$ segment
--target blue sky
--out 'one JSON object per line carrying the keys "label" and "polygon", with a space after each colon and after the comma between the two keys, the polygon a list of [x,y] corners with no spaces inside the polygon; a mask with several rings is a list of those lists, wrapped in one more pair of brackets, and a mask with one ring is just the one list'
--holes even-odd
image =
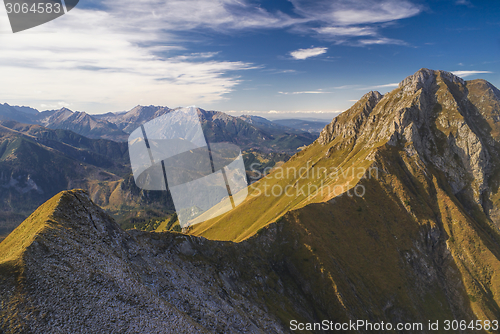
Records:
{"label": "blue sky", "polygon": [[500,3],[496,1],[432,0],[332,0],[328,1],[284,0],[263,1],[251,0],[118,0],[90,1],[80,0],[79,5],[66,15],[47,24],[16,34],[11,33],[4,7],[0,11],[0,78],[1,102],[20,105],[29,105],[42,110],[63,107],[93,113],[128,110],[137,105],[163,105],[171,107],[192,105],[237,114],[253,114],[271,118],[309,117],[330,119],[337,113],[346,109],[369,90],[390,91],[404,78],[423,67],[453,71],[465,79],[484,78],[500,88]]}

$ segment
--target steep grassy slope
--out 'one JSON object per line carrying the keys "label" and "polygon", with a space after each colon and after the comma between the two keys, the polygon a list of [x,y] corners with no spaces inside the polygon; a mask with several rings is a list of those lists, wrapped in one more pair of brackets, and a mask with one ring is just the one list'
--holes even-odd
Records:
{"label": "steep grassy slope", "polygon": [[[240,241],[251,236],[263,227],[273,222],[288,211],[300,208],[310,203],[322,202],[346,192],[356,185],[360,178],[376,177],[376,173],[370,176],[370,167],[373,162],[366,158],[372,152],[364,149],[362,145],[354,146],[354,142],[347,142],[340,137],[325,146],[315,143],[298,153],[268,176],[251,185],[248,198],[238,208],[207,222],[193,226],[188,232],[193,235],[201,235],[214,240],[227,240]],[[348,124],[350,119],[358,116],[359,112],[370,111],[380,97],[375,94],[369,93],[362,98],[353,108],[338,117]],[[333,153],[336,148],[337,152]]]}
{"label": "steep grassy slope", "polygon": [[[425,322],[429,319],[496,319],[500,311],[500,242],[498,206],[498,190],[500,166],[499,128],[500,94],[491,84],[481,81],[466,82],[446,72],[422,69],[402,82],[398,88],[382,97],[379,93],[369,93],[350,109],[336,118],[325,128],[317,141],[267,177],[256,183],[251,195],[240,206],[224,215],[192,227],[187,233],[212,239],[243,241],[272,227],[274,222],[288,226],[301,236],[297,245],[302,251],[305,262],[315,261],[317,269],[311,275],[311,287],[315,295],[325,295],[324,303],[335,297],[344,306],[347,318],[356,319],[365,315],[377,320]],[[263,196],[264,189],[300,188],[301,184],[307,187],[305,194]],[[288,169],[302,169],[302,177],[279,174]],[[339,170],[355,170],[354,174],[330,174]],[[357,187],[359,196],[353,195]]]}
{"label": "steep grassy slope", "polygon": [[0,245],[0,264],[4,265],[9,263],[16,266],[21,266],[22,256],[27,247],[32,244],[36,236],[45,229],[55,228],[58,225],[51,219],[55,209],[61,200],[62,194],[58,194],[38,208],[25,222],[22,226],[20,226],[3,241]]}

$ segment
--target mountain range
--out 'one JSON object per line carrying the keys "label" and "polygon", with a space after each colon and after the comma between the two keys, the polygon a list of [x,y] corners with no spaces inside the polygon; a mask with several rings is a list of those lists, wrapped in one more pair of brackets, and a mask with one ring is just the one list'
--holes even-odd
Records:
{"label": "mountain range", "polygon": [[[80,188],[88,190],[92,199],[115,217],[123,227],[151,228],[147,226],[172,216],[173,205],[169,193],[142,191],[136,187],[132,179],[127,144],[121,140],[128,139],[128,133],[148,121],[173,110],[165,107],[137,107],[126,113],[91,115],[66,109],[39,112],[33,108],[4,105],[0,106],[0,210],[0,241],[41,204],[62,190]],[[267,125],[254,126],[249,119],[233,117],[219,112],[210,112],[198,108],[202,124],[209,141],[230,141],[242,147],[249,182],[254,182],[263,171],[287,160],[299,147],[303,147],[314,141],[318,135],[281,126],[259,117],[260,122]]]}
{"label": "mountain range", "polygon": [[[92,139],[108,139],[120,142],[127,141],[129,134],[143,124],[155,118],[175,110],[167,107],[157,106],[137,106],[127,112],[111,113],[96,115],[91,115],[85,112],[74,112],[67,108],[39,112],[35,109],[27,107],[11,106],[3,103],[0,107],[0,120],[13,120],[21,123],[41,125],[50,129],[58,129],[69,130]],[[255,149],[262,151],[294,154],[298,148],[309,145],[317,138],[318,133],[300,129],[305,123],[308,128],[307,122],[298,120],[290,127],[279,124],[257,116],[246,116],[234,117],[218,111],[208,111],[197,108],[204,129],[210,141],[222,140],[232,142],[241,146],[244,150]]]}
{"label": "mountain range", "polygon": [[[102,188],[95,195],[103,190],[104,185],[120,182],[125,175],[129,173],[128,148],[126,143],[119,143],[102,139],[90,139],[67,130],[53,130],[37,125],[29,125],[18,123],[14,121],[0,121],[0,236],[4,237],[10,232],[42,203],[62,190],[82,187],[89,190],[97,188]],[[104,205],[104,201],[99,204]]]}
{"label": "mountain range", "polygon": [[[401,82],[397,88],[385,95],[371,91],[325,127],[318,139],[249,187],[249,195],[243,203],[227,213],[186,229],[182,233],[164,232],[124,231],[81,190],[60,193],[39,208],[0,244],[0,300],[1,328],[6,332],[83,332],[104,328],[110,332],[174,333],[237,332],[290,333],[290,321],[347,323],[365,320],[374,323],[422,323],[421,333],[433,333],[427,326],[428,322],[464,321],[467,325],[497,320],[500,313],[500,91],[485,80],[466,81],[448,72],[421,69]],[[453,330],[458,333],[489,332],[468,328]],[[371,333],[370,329],[360,328],[354,332]]]}

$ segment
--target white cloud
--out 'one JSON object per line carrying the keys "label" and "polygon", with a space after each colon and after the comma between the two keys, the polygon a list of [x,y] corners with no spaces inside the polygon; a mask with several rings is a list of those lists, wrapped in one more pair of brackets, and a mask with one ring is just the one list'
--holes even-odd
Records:
{"label": "white cloud", "polygon": [[[211,30],[226,33],[246,29],[265,29],[300,28],[321,36],[342,36],[347,39],[367,37],[357,45],[382,44],[403,44],[399,41],[385,38],[378,33],[378,27],[369,24],[391,21],[419,14],[420,8],[405,0],[339,0],[319,1],[291,0],[298,15],[292,17],[281,12],[270,12],[247,0],[103,0],[97,9],[90,10],[77,7],[62,17],[41,26],[16,34],[11,34],[4,6],[0,6],[0,61],[2,102],[52,106],[67,100],[74,109],[96,112],[123,110],[140,103],[175,106],[196,104],[205,105],[225,98],[226,94],[234,90],[241,80],[236,72],[258,68],[255,64],[238,61],[224,61],[224,55],[216,52],[196,53],[196,40],[188,40],[182,32]],[[326,46],[293,51],[289,54],[296,59],[305,59],[327,53]]]}
{"label": "white cloud", "polygon": [[372,36],[377,34],[374,27],[350,27],[338,26],[336,27],[326,27],[316,28],[314,29],[317,33],[333,36]]}
{"label": "white cloud", "polygon": [[457,76],[462,77],[466,77],[477,74],[485,74],[494,73],[490,71],[453,71],[450,73],[452,73]]}
{"label": "white cloud", "polygon": [[381,45],[390,44],[403,45],[407,45],[407,43],[403,41],[395,39],[385,38],[376,38],[374,39],[369,39],[359,40],[358,42],[362,45]]}
{"label": "white cloud", "polygon": [[344,85],[340,86],[332,87],[335,89],[350,89],[355,88],[360,86],[358,85]]}
{"label": "white cloud", "polygon": [[260,29],[265,28],[283,28],[307,20],[299,18],[293,18],[280,12],[273,14],[247,0],[143,0],[139,1],[131,0],[105,0],[104,4],[109,8],[114,8],[118,11],[118,15],[126,20],[123,24],[138,27],[137,23],[148,23],[148,26],[159,24],[160,28],[169,31],[182,31],[200,28],[208,28],[216,30],[234,30],[252,28]]}
{"label": "white cloud", "polygon": [[314,48],[304,49],[299,49],[295,51],[290,52],[290,55],[295,59],[299,60],[303,60],[311,57],[318,56],[327,52],[328,48],[326,47],[312,47]]}
{"label": "white cloud", "polygon": [[[354,45],[362,46],[373,45],[394,44],[399,45],[407,45],[407,43],[401,40],[386,38],[381,36],[377,31],[376,27],[370,27],[366,26],[360,27],[349,26],[351,27],[339,26],[334,27],[324,27],[312,29],[322,36],[325,36],[332,39],[338,43],[345,43],[349,42],[349,44]],[[351,41],[345,38],[352,38],[355,37],[373,37],[369,39],[362,39]]]}
{"label": "white cloud", "polygon": [[[0,87],[3,102],[16,104],[23,103],[39,107],[56,105],[60,101],[69,101],[75,109],[93,112],[101,112],[120,109],[124,110],[141,103],[175,106],[196,104],[202,105],[223,99],[225,94],[231,92],[240,80],[237,76],[228,74],[257,67],[251,64],[237,61],[221,61],[213,59],[216,53],[189,53],[185,55],[169,57],[164,51],[174,49],[179,50],[176,39],[156,30],[154,26],[143,25],[141,29],[134,31],[122,26],[121,18],[112,13],[94,10],[82,10],[75,8],[65,16],[37,28],[14,34],[9,32],[0,34],[2,49],[0,53]],[[147,46],[138,46],[138,41]],[[2,31],[10,29],[3,26]],[[159,50],[165,53],[158,55]],[[158,46],[161,41],[164,45]]]}
{"label": "white cloud", "polygon": [[59,101],[59,102],[52,104],[46,105],[48,104],[41,104],[40,107],[41,110],[47,110],[52,109],[54,110],[64,108],[70,108],[71,106],[71,104],[63,101]]}
{"label": "white cloud", "polygon": [[[388,44],[407,45],[404,41],[382,37],[379,32],[380,24],[415,16],[421,12],[422,8],[407,0],[319,0],[315,1],[303,0],[290,0],[293,4],[297,13],[315,22],[319,22],[320,27],[310,28],[295,28],[298,30],[304,32],[311,30],[319,34],[320,37],[330,39],[339,44],[347,44],[359,46],[364,46],[376,44]],[[360,41],[355,41],[356,37],[373,37],[373,39],[364,39]]]}
{"label": "white cloud", "polygon": [[387,84],[377,85],[360,88],[356,89],[359,90],[365,90],[374,89],[387,88],[398,87],[399,85],[399,83],[391,83]]}
{"label": "white cloud", "polygon": [[312,18],[330,23],[332,25],[357,25],[362,24],[387,22],[414,16],[421,12],[421,8],[407,0],[319,0],[315,1],[305,0],[290,0],[293,4],[297,12],[306,17]]}
{"label": "white cloud", "polygon": [[305,91],[287,92],[281,92],[280,90],[279,94],[288,95],[308,94],[321,94],[330,93],[332,92],[323,91],[320,90],[316,91]]}

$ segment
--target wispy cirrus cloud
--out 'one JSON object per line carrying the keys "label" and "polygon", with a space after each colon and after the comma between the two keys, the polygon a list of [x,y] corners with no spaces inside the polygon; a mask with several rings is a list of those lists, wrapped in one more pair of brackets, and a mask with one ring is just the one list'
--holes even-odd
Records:
{"label": "wispy cirrus cloud", "polygon": [[399,85],[399,83],[388,83],[390,84],[385,84],[369,86],[367,87],[359,88],[356,90],[367,90],[374,89],[389,88],[398,87]]}
{"label": "wispy cirrus cloud", "polygon": [[407,45],[407,43],[401,40],[400,40],[381,37],[380,38],[368,39],[362,39],[358,41],[359,44],[364,45],[383,45],[388,44],[403,45]]}
{"label": "wispy cirrus cloud", "polygon": [[92,112],[102,112],[127,109],[139,103],[176,106],[191,104],[203,105],[224,99],[240,82],[239,76],[233,73],[261,67],[245,62],[220,60],[217,52],[195,53],[190,52],[179,55],[170,55],[171,51],[182,52],[183,48],[175,36],[171,36],[155,26],[155,22],[144,22],[140,29],[133,30],[123,24],[122,17],[111,11],[74,9],[65,16],[35,29],[13,35],[5,24],[8,20],[1,20],[0,35],[2,46],[0,54],[0,87],[3,97],[3,102],[28,104],[40,108],[59,105],[59,101],[69,101],[74,109]]}
{"label": "wispy cirrus cloud", "polygon": [[320,0],[316,1],[302,0],[290,0],[295,7],[295,11],[303,16],[330,23],[333,25],[342,26],[387,22],[414,16],[421,12],[421,7],[407,0]]}
{"label": "wispy cirrus cloud", "polygon": [[336,26],[334,27],[329,26],[325,27],[315,28],[312,29],[320,34],[335,36],[373,36],[378,35],[374,27],[366,27],[368,26],[360,27],[358,26],[354,27]]}
{"label": "wispy cirrus cloud", "polygon": [[452,71],[453,74],[460,77],[467,77],[472,75],[481,74],[489,74],[494,72],[488,71],[480,71],[468,70],[470,71],[465,70],[463,71]]}
{"label": "wispy cirrus cloud", "polygon": [[[296,12],[305,18],[309,18],[320,27],[307,28],[317,33],[319,37],[323,37],[341,43],[347,43],[361,46],[379,44],[393,44],[406,45],[404,41],[387,38],[381,35],[379,31],[382,24],[418,15],[422,11],[422,7],[406,0],[321,0],[317,1],[299,0],[289,0],[293,3]],[[373,39],[365,39],[357,42],[356,37],[373,37]]]}
{"label": "wispy cirrus cloud", "polygon": [[287,92],[278,92],[279,94],[288,95],[292,95],[309,94],[326,94],[331,93],[331,92],[319,90],[315,90],[317,91],[305,91]]}
{"label": "wispy cirrus cloud", "polygon": [[290,52],[290,55],[295,59],[299,60],[303,60],[312,57],[318,56],[327,52],[328,48],[326,47],[310,47],[312,48],[304,49],[300,49]]}
{"label": "wispy cirrus cloud", "polygon": [[227,31],[247,29],[257,29],[282,28],[308,21],[308,18],[294,18],[279,11],[274,13],[269,12],[251,1],[245,0],[145,0],[138,1],[131,0],[105,0],[103,4],[125,20],[122,24],[137,27],[141,23],[146,23],[146,29],[153,29],[169,31],[186,31],[196,29],[211,29],[217,31]]}
{"label": "wispy cirrus cloud", "polygon": [[[0,5],[0,36],[2,47],[0,54],[0,87],[4,102],[31,104],[35,106],[56,105],[61,101],[71,101],[72,108],[94,112],[101,112],[128,108],[138,103],[179,105],[192,104],[202,105],[225,99],[241,83],[240,72],[262,67],[246,62],[225,60],[222,53],[214,52],[196,53],[191,50],[196,41],[196,35],[186,36],[186,32],[213,32],[229,34],[236,31],[272,29],[285,29],[291,32],[298,31],[322,38],[338,38],[343,41],[354,41],[353,45],[364,46],[374,44],[404,44],[381,36],[380,24],[417,15],[422,9],[407,0],[320,0],[316,1],[290,0],[296,15],[265,9],[256,2],[249,0],[104,0],[92,8],[84,3],[59,19],[18,34],[11,34],[4,7]],[[326,53],[327,47],[297,49],[289,54],[294,58],[303,60]]]}

